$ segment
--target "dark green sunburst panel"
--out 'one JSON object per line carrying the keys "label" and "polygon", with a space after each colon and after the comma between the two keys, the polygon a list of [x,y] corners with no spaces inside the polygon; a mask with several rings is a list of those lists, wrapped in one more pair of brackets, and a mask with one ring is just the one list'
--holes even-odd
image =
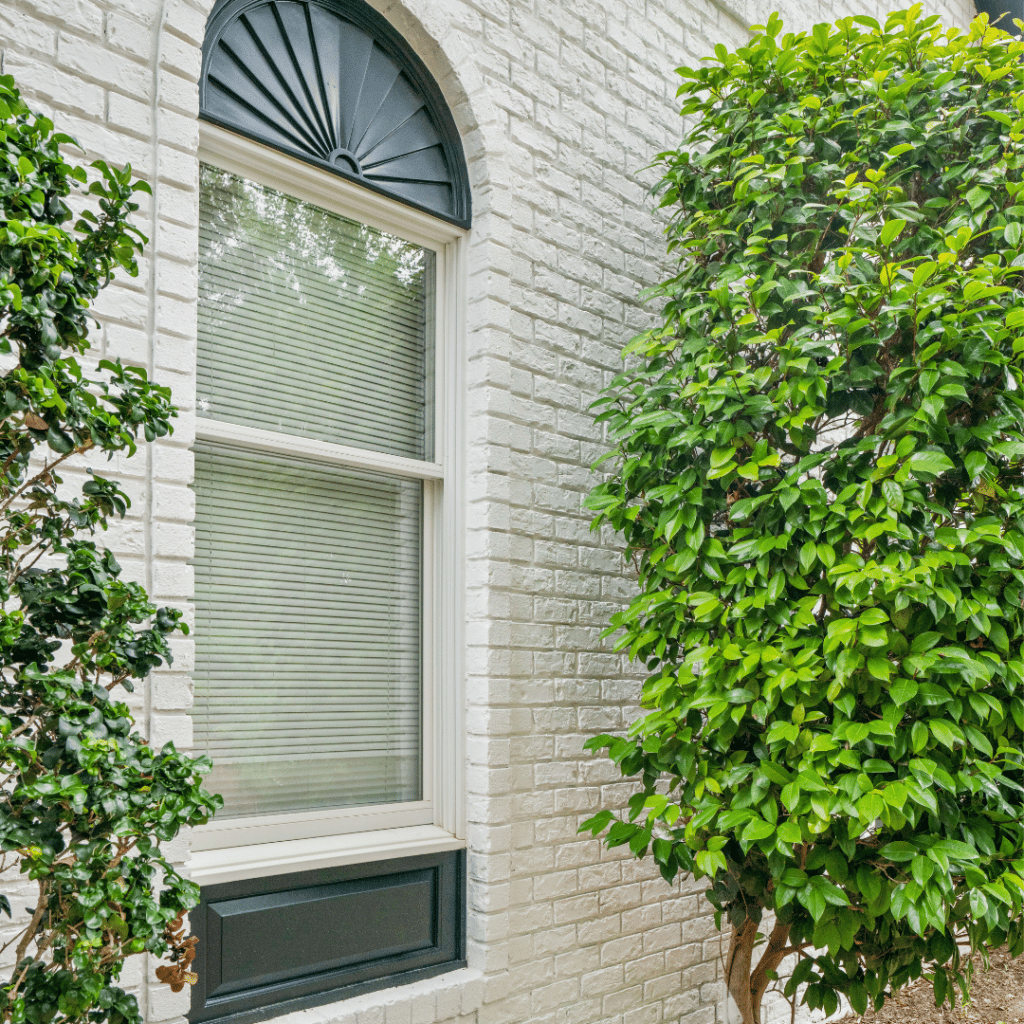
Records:
{"label": "dark green sunburst panel", "polygon": [[467,169],[458,130],[436,83],[420,59],[386,20],[361,0],[220,0],[208,20],[200,88],[201,117],[267,144],[417,208],[468,228],[471,209]]}

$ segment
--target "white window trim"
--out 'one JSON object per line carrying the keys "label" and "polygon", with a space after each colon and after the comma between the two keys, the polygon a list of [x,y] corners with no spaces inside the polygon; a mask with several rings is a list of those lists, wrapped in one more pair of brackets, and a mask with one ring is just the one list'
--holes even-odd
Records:
{"label": "white window trim", "polygon": [[463,528],[462,502],[464,401],[463,340],[466,231],[229,131],[201,122],[199,160],[435,251],[436,257],[435,452],[431,463],[202,418],[196,420],[196,439],[281,452],[338,466],[421,479],[424,483],[423,799],[408,803],[213,821],[192,831],[191,877],[201,884],[456,849],[465,845],[464,643]]}

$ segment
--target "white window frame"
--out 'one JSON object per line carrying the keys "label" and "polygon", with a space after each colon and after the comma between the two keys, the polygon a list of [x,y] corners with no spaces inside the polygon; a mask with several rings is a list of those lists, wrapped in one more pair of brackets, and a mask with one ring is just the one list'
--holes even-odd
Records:
{"label": "white window frame", "polygon": [[463,383],[462,351],[466,231],[225,129],[201,122],[198,160],[401,238],[435,252],[436,310],[434,370],[434,461],[428,462],[196,417],[195,439],[310,459],[339,468],[376,471],[424,481],[423,507],[422,800],[405,803],[214,820],[192,831],[191,878],[204,885],[270,874],[451,850],[465,846],[463,683],[462,487]]}

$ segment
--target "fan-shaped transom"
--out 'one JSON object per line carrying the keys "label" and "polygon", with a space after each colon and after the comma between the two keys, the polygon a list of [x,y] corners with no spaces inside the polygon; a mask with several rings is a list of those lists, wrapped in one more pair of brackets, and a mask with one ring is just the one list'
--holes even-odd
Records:
{"label": "fan-shaped transom", "polygon": [[361,183],[465,227],[469,224],[470,200],[464,157],[455,124],[438,88],[423,64],[385,19],[361,0],[220,0],[208,23],[201,88],[201,116]]}

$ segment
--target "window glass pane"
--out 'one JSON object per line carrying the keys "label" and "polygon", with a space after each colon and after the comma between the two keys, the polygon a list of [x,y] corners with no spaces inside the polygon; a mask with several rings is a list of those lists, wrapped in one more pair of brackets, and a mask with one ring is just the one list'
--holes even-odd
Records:
{"label": "window glass pane", "polygon": [[432,460],[432,380],[434,253],[246,179],[204,164],[201,169],[199,288],[200,297],[197,408],[200,416],[418,459]]}
{"label": "window glass pane", "polygon": [[196,613],[195,746],[215,761],[207,786],[225,797],[224,817],[420,800],[422,482],[197,442],[195,484],[197,499],[195,573]]}

